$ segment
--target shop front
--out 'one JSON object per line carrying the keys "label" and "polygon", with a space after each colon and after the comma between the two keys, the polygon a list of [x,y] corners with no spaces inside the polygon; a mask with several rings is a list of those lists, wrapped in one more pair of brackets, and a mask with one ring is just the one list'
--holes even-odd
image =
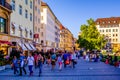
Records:
{"label": "shop front", "polygon": [[9,49],[11,45],[11,42],[9,40],[11,39],[9,37],[4,35],[5,36],[1,35],[0,36],[0,50],[1,54],[4,54],[4,56],[9,55]]}
{"label": "shop front", "polygon": [[[25,55],[28,56],[28,54],[30,51],[35,51],[37,49],[33,46],[33,44],[32,44],[32,40],[24,39],[24,38],[21,40],[21,38],[18,37],[11,37],[11,42],[14,43],[11,48],[12,48],[12,51],[14,49],[18,50],[18,51],[22,51]],[[14,44],[15,44],[15,45]],[[13,46],[14,45],[14,46]]]}

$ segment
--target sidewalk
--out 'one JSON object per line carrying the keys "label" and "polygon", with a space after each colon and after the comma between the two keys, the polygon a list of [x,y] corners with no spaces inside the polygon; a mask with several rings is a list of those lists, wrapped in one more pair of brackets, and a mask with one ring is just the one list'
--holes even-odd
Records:
{"label": "sidewalk", "polygon": [[2,71],[6,69],[11,69],[11,66],[10,65],[6,65],[4,66],[0,66],[0,71]]}
{"label": "sidewalk", "polygon": [[[20,76],[16,76],[14,75],[12,70],[7,70],[0,72],[0,79],[3,80],[3,79],[6,80],[17,80],[15,79],[20,80],[120,80],[120,70],[119,68],[115,68],[114,66],[107,65],[101,62],[87,62],[82,59],[81,58],[78,62],[78,64],[77,64],[75,69],[71,69],[71,67],[67,66],[68,67],[64,69],[64,67],[62,71],[59,71],[57,67],[56,68],[54,71],[51,71],[51,68],[46,65],[43,66],[43,72],[41,76],[42,77],[38,77],[38,69],[34,69],[34,75],[30,77],[29,76],[29,75]],[[26,74],[29,74],[28,68],[26,68],[28,73]]]}

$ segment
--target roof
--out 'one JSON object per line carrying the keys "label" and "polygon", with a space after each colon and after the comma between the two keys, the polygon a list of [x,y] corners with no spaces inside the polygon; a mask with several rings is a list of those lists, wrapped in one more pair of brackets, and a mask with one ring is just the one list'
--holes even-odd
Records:
{"label": "roof", "polygon": [[108,18],[98,18],[95,22],[97,23],[95,24],[102,25],[106,25],[119,24],[120,22],[120,17],[112,17]]}

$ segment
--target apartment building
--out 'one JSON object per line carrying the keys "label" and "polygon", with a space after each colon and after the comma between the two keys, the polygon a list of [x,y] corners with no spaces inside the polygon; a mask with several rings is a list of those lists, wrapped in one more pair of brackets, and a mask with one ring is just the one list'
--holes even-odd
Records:
{"label": "apartment building", "polygon": [[59,36],[59,29],[58,25],[59,27],[59,22],[51,9],[46,3],[42,2],[41,5],[41,36],[40,34],[41,38],[42,46],[45,51],[49,49],[53,49],[54,47],[54,49],[58,47],[59,38],[58,40]]}
{"label": "apartment building", "polygon": [[40,36],[40,32],[41,28],[40,30],[41,26],[41,9],[40,11],[41,7],[41,0],[34,0],[34,42],[36,47],[40,50],[41,50],[41,43]]}
{"label": "apartment building", "polygon": [[10,28],[11,42],[18,45],[17,48],[18,48],[24,51],[25,50],[35,50],[35,47],[33,45],[33,29],[34,31],[33,22],[33,7],[34,9],[33,4],[33,0],[11,0],[11,2],[10,2],[12,6],[12,11],[10,23]]}
{"label": "apartment building", "polygon": [[12,11],[12,8],[10,4],[9,5],[9,0],[0,0],[0,50],[1,54],[3,52],[4,55],[8,55],[9,54],[10,46],[10,25],[9,27],[10,23],[10,15]]}
{"label": "apartment building", "polygon": [[74,40],[73,35],[70,31],[70,30],[66,28],[62,25],[60,27],[60,44],[59,44],[61,49],[63,50],[72,51],[73,51],[75,46],[74,45]]}
{"label": "apartment building", "polygon": [[98,18],[96,21],[96,26],[98,30],[99,30],[101,35],[105,35],[107,37],[105,37],[107,40],[110,45],[111,43],[112,48],[116,49],[116,50],[120,49],[120,17],[112,17],[108,18]]}

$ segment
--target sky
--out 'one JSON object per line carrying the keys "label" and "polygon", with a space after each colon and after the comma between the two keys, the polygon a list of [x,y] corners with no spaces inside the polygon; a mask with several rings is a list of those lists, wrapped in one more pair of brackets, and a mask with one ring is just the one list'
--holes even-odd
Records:
{"label": "sky", "polygon": [[91,18],[93,18],[95,20],[98,18],[116,17],[120,17],[120,0],[42,0],[48,4],[58,19],[63,25],[64,26],[70,30],[76,39],[78,36],[79,31],[80,33],[80,27],[82,24],[86,24],[86,21]]}

